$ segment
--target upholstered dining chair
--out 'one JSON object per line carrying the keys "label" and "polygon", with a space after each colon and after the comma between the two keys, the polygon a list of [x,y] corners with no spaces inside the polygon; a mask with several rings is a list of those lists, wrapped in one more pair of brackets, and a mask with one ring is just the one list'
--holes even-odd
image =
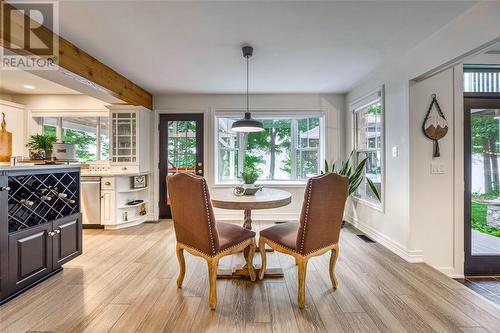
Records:
{"label": "upholstered dining chair", "polygon": [[275,225],[260,231],[259,250],[262,261],[262,265],[259,275],[259,279],[263,279],[266,268],[266,258],[265,243],[277,251],[294,257],[298,268],[298,306],[303,309],[305,302],[305,283],[308,260],[312,257],[322,255],[331,250],[329,270],[331,282],[335,290],[338,284],[335,274],[335,264],[339,254],[339,238],[348,186],[348,178],[334,173],[330,173],[308,179],[299,223],[289,222]]}
{"label": "upholstered dining chair", "polygon": [[167,178],[172,213],[176,239],[176,253],[180,268],[177,284],[181,289],[185,273],[185,262],[183,249],[195,256],[203,257],[208,263],[209,287],[209,305],[212,310],[216,308],[217,300],[216,289],[217,269],[220,258],[243,251],[252,281],[256,279],[252,261],[256,250],[255,233],[239,226],[227,223],[216,223],[205,178],[193,174],[181,173]]}

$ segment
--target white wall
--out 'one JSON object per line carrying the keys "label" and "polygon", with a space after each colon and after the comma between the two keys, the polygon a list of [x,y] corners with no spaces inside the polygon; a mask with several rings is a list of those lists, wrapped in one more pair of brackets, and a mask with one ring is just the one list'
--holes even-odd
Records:
{"label": "white wall", "polygon": [[[410,147],[411,151],[410,162],[410,203],[411,241],[413,247],[423,250],[423,260],[438,269],[451,275],[461,275],[455,272],[455,267],[461,265],[459,260],[455,261],[455,239],[456,235],[455,224],[455,179],[460,170],[455,170],[455,160],[463,160],[461,156],[456,154],[454,144],[460,145],[460,137],[456,137],[456,128],[461,134],[461,124],[455,125],[455,113],[459,113],[459,108],[455,109],[455,97],[460,101],[463,97],[463,89],[459,89],[459,93],[455,96],[455,74],[460,78],[464,73],[457,67],[458,74],[453,67],[419,82],[412,82],[410,89],[410,125]],[[433,158],[433,143],[423,135],[421,126],[431,101],[431,94],[436,94],[440,106],[448,122],[448,134],[439,143],[441,153],[440,157]],[[444,165],[444,174],[431,174],[431,164],[437,164]],[[462,263],[464,256],[460,256]]]}
{"label": "white wall", "polygon": [[[26,136],[26,114],[24,105],[19,104],[11,102],[6,100],[0,99],[0,114],[5,112],[7,126],[6,130],[12,133],[12,156],[23,156],[25,152]],[[1,117],[0,120],[1,123]]]}
{"label": "white wall", "polygon": [[[344,95],[295,94],[285,95],[268,94],[270,95],[254,95],[250,96],[251,109],[272,111],[279,110],[287,110],[300,112],[307,111],[323,111],[325,115],[326,138],[325,157],[329,160],[335,160],[344,155],[343,119],[345,103]],[[208,94],[204,95],[162,95],[154,96],[154,106],[156,122],[154,129],[158,127],[159,113],[204,113],[204,154],[205,176],[212,192],[229,190],[227,186],[214,186],[214,144],[213,139],[214,127],[213,123],[215,111],[231,110],[236,111],[241,110],[243,115],[243,108],[245,104],[245,95],[223,95]],[[299,218],[305,185],[273,185],[274,188],[282,188],[292,193],[292,205],[276,209],[256,211],[252,213],[256,219],[286,220]],[[217,219],[242,219],[242,212],[236,212],[225,210],[216,210]],[[158,160],[158,132],[155,139],[155,155]],[[155,197],[158,198],[158,181],[155,181]],[[154,177],[158,180],[158,172]],[[153,165],[157,165],[157,159]]]}
{"label": "white wall", "polygon": [[[473,54],[486,45],[490,45],[500,40],[500,2],[480,2],[403,55],[395,55],[391,62],[382,67],[348,93],[347,104],[352,102],[380,86],[385,85],[386,156],[385,211],[381,212],[360,204],[347,212],[348,219],[366,233],[408,261],[424,261],[451,276],[463,276],[463,174],[459,160],[464,157],[461,149],[463,142],[460,116],[463,109],[461,102],[455,98],[457,94],[456,89],[462,83],[456,78],[462,74],[452,75],[460,66],[416,84],[412,88],[412,103],[410,103],[410,83],[413,79],[459,64],[465,57]],[[432,143],[427,141],[421,131],[422,121],[430,101],[428,95],[432,90],[438,93],[449,118],[451,129],[441,146],[442,162],[447,172],[441,176],[431,176],[429,170],[432,159]],[[350,113],[346,117],[347,139],[346,151],[352,148],[352,123]],[[391,149],[397,145],[400,155],[393,158]]]}

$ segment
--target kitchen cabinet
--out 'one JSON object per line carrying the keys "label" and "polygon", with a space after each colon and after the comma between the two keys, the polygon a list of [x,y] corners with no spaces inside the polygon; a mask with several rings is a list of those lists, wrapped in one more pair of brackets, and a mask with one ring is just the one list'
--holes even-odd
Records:
{"label": "kitchen cabinet", "polygon": [[82,253],[82,225],[80,209],[80,168],[75,166],[35,166],[25,167],[0,167],[0,305],[26,289],[61,270],[63,264],[75,258]]}
{"label": "kitchen cabinet", "polygon": [[110,225],[115,224],[115,209],[116,205],[115,200],[115,190],[101,190],[101,224],[106,225]]}
{"label": "kitchen cabinet", "polygon": [[151,139],[151,119],[152,121],[151,111],[141,107],[129,106],[109,106],[111,123],[110,140],[110,151],[111,173],[126,173],[149,172],[151,163],[150,145]]}
{"label": "kitchen cabinet", "polygon": [[[140,188],[132,188],[131,181],[131,175],[116,175],[112,177],[108,176],[101,179],[101,223],[105,229],[118,229],[132,226],[140,224],[148,220],[152,220],[152,213],[150,209],[150,195],[151,188],[147,186]],[[137,201],[137,203],[132,205],[128,204],[133,201]],[[149,177],[148,173],[142,175]]]}
{"label": "kitchen cabinet", "polygon": [[82,252],[82,227],[81,214],[76,214],[74,215],[59,219],[53,222],[53,230],[54,234],[53,236],[53,269],[59,268],[65,263],[79,256]]}
{"label": "kitchen cabinet", "polygon": [[9,264],[10,270],[9,283],[12,290],[18,290],[23,288],[42,278],[72,259],[81,254],[82,248],[81,218],[80,213],[54,221],[51,223],[46,223],[39,226],[14,233],[9,235]]}
{"label": "kitchen cabinet", "polygon": [[53,240],[48,234],[52,232],[53,226],[49,223],[9,235],[9,254],[8,258],[9,264],[9,283],[11,291],[21,289],[29,285],[52,272],[53,260]]}

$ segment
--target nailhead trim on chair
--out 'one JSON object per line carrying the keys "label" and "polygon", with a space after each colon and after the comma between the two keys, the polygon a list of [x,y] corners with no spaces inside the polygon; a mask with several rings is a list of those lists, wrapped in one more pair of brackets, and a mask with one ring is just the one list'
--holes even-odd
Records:
{"label": "nailhead trim on chair", "polygon": [[207,188],[206,181],[203,177],[202,180],[202,188],[204,196],[206,212],[207,216],[208,226],[210,238],[211,245],[212,249],[212,253],[216,254],[216,251],[212,232],[210,214],[209,205],[207,195]]}
{"label": "nailhead trim on chair", "polygon": [[313,181],[311,178],[309,181],[308,187],[308,191],[306,207],[304,219],[304,223],[303,228],[301,240],[300,251],[302,254],[304,245],[306,232],[307,230],[307,224],[309,217],[309,212],[312,190]]}
{"label": "nailhead trim on chair", "polygon": [[208,254],[205,252],[192,246],[182,244],[184,247],[192,249],[205,255],[209,257],[214,257],[221,253],[225,252],[237,247],[243,243],[247,241],[252,238],[249,238],[232,246],[221,251],[219,251],[212,255],[213,254]]}
{"label": "nailhead trim on chair", "polygon": [[314,252],[315,252],[324,248],[326,248],[338,243],[339,242],[333,243],[332,243],[324,247],[312,250],[305,254],[301,254],[301,253],[291,248],[277,242],[276,242],[264,237],[266,240],[267,241],[274,244],[279,245],[279,246],[289,250],[290,251],[298,254],[304,257],[308,256],[309,255]]}

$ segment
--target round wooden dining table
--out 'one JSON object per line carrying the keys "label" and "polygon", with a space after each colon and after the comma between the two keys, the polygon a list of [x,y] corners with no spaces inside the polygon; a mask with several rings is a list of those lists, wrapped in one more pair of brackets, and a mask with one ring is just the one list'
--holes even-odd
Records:
{"label": "round wooden dining table", "polygon": [[[268,188],[264,188],[251,196],[244,195],[240,196],[233,194],[231,190],[212,194],[211,200],[213,207],[224,209],[237,210],[244,210],[244,227],[250,230],[252,229],[252,221],[251,214],[252,210],[261,209],[268,209],[282,207],[291,203],[291,193],[283,190]],[[217,274],[218,278],[237,278],[249,276],[248,269],[245,264],[242,266],[236,266],[229,270],[219,269]],[[268,267],[264,277],[280,278],[284,276],[283,271],[281,267]],[[260,265],[254,267],[257,275],[260,269]]]}
{"label": "round wooden dining table", "polygon": [[258,191],[255,195],[244,195],[238,196],[232,193],[232,191],[226,191],[212,194],[211,200],[213,207],[224,209],[237,210],[244,210],[244,222],[243,227],[250,230],[252,229],[252,221],[251,214],[252,210],[277,208],[285,206],[291,203],[291,193],[283,190],[268,188],[264,188]]}

